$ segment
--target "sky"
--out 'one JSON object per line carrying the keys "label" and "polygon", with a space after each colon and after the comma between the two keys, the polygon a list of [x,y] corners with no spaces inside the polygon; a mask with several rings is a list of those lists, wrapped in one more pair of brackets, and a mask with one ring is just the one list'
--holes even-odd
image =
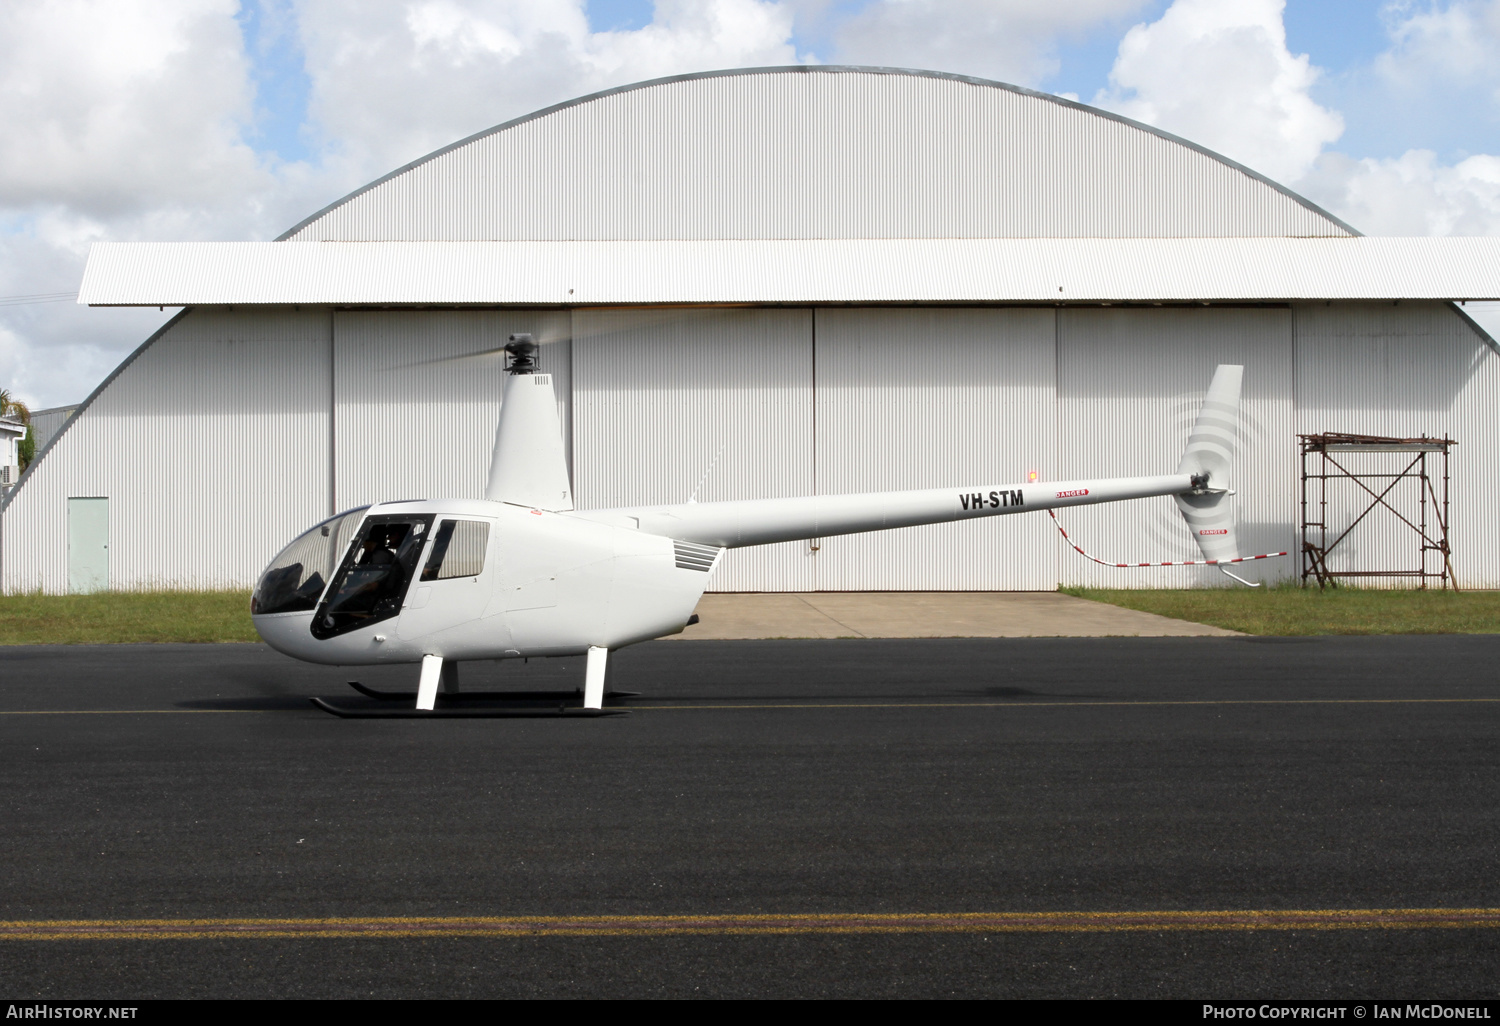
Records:
{"label": "sky", "polygon": [[269,239],[351,190],[447,143],[552,103],[628,82],[691,71],[802,63],[882,65],[958,72],[1064,95],[1180,134],[1278,180],[1370,235],[1500,235],[1500,0],[626,0],[6,0],[0,8],[0,275],[0,384],[38,409],[80,401],[172,311],[78,308],[73,300],[91,242]]}

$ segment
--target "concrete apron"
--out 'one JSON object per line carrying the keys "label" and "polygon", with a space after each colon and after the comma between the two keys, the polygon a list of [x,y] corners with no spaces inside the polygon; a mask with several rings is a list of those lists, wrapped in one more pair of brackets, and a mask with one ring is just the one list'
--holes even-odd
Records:
{"label": "concrete apron", "polygon": [[702,620],[671,640],[712,640],[782,638],[830,638],[1170,636],[1235,636],[1237,632],[1054,593],[1038,592],[901,592],[893,593],[801,593],[705,594],[696,609]]}

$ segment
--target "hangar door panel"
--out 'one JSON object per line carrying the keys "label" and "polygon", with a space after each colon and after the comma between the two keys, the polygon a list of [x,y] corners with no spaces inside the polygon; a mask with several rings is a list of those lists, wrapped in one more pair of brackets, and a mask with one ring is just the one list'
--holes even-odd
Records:
{"label": "hangar door panel", "polygon": [[[576,310],[573,316],[573,347],[575,500],[582,509],[686,501],[697,489],[698,502],[804,495],[814,492],[811,312],[804,309],[658,310]],[[816,587],[807,544],[798,542],[728,551],[710,586],[715,591],[798,591]]]}
{"label": "hangar door panel", "polygon": [[[1052,476],[1055,312],[1051,309],[885,309],[818,310],[816,317],[817,427],[817,485],[820,494],[1022,482],[1033,469],[1044,478]],[[1051,590],[1056,587],[1057,553],[1048,520],[1023,515],[823,539],[816,555],[819,590]]]}
{"label": "hangar door panel", "polygon": [[[1500,587],[1500,541],[1494,529],[1494,497],[1500,484],[1500,465],[1496,458],[1500,435],[1494,414],[1500,382],[1500,362],[1482,339],[1444,303],[1403,303],[1399,306],[1372,303],[1308,304],[1296,307],[1298,433],[1344,432],[1404,437],[1449,435],[1459,442],[1450,455],[1450,541],[1457,584],[1464,589]],[[1370,500],[1353,481],[1329,482],[1328,541],[1349,530],[1328,557],[1331,570],[1415,569],[1419,566],[1418,536],[1389,510],[1380,508],[1355,524]],[[1355,473],[1394,473],[1404,468],[1415,455],[1347,453],[1337,459]],[[1395,511],[1417,523],[1420,513],[1418,480],[1397,481],[1386,499]],[[1368,578],[1353,582],[1365,587],[1414,588],[1414,578]],[[1428,469],[1441,495],[1441,459],[1429,455]],[[1425,563],[1430,573],[1440,569],[1439,555],[1429,552]],[[1434,507],[1428,504],[1428,529],[1435,531]],[[1390,481],[1365,481],[1380,492]]]}
{"label": "hangar door panel", "polygon": [[[1243,364],[1242,417],[1233,482],[1242,555],[1294,549],[1296,477],[1293,429],[1293,355],[1291,310],[1287,308],[1064,308],[1058,316],[1058,475],[1063,478],[1108,477],[1175,473],[1215,367],[1222,363]],[[1170,496],[1060,511],[1058,517],[1076,542],[1100,558],[1120,562],[1177,561],[1203,558]],[[1120,588],[1173,588],[1233,584],[1211,567],[1121,569],[1100,566],[1064,549],[1059,576],[1063,585]],[[1278,579],[1291,573],[1296,561],[1291,556],[1245,564],[1235,572],[1250,579]]]}
{"label": "hangar door panel", "polygon": [[541,349],[539,371],[551,374],[567,445],[570,353],[566,312],[501,310],[497,311],[381,311],[336,313],[334,325],[335,459],[335,505],[338,510],[373,502],[413,498],[482,498],[494,445],[505,376],[503,354],[491,351],[503,346],[511,333],[527,332],[555,341]]}

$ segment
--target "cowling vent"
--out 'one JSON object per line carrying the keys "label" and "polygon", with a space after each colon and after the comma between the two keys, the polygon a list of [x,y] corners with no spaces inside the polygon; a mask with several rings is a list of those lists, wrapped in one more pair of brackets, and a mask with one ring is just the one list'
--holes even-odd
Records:
{"label": "cowling vent", "polygon": [[677,568],[707,572],[711,570],[719,554],[722,550],[718,547],[682,541],[673,541]]}

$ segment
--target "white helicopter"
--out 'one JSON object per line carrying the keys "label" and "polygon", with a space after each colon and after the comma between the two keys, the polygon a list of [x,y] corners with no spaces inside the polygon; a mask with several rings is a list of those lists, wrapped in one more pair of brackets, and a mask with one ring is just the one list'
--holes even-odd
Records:
{"label": "white helicopter", "polygon": [[[530,335],[513,335],[504,349],[510,361],[485,498],[384,502],[343,512],[303,533],[273,559],[252,595],[252,619],[262,638],[276,650],[307,662],[337,665],[421,663],[415,708],[402,715],[432,714],[439,694],[458,696],[458,661],[587,655],[581,712],[602,713],[606,664],[611,650],[683,631],[725,549],[1158,496],[1173,495],[1209,565],[1239,562],[1229,483],[1243,367],[1223,364],[1216,370],[1177,472],[1162,476],[1054,482],[992,483],[957,488],[574,510],[550,375],[536,373],[537,344]],[[323,708],[343,716],[356,714],[315,699]],[[356,686],[374,697],[396,697]]]}

